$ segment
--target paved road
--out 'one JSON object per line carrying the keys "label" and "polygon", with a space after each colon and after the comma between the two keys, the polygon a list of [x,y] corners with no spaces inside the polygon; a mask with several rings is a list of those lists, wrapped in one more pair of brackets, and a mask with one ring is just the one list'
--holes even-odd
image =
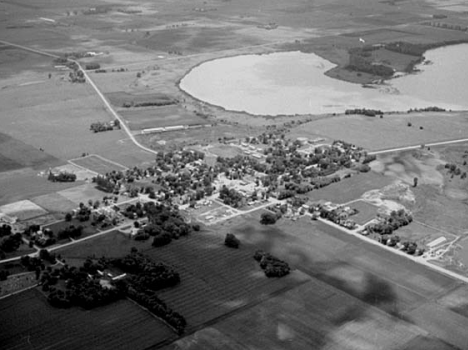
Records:
{"label": "paved road", "polygon": [[[421,144],[417,144],[419,145],[400,147],[383,150],[368,152],[369,155],[376,155],[390,153],[398,152],[403,151],[417,149],[421,148]],[[457,139],[445,141],[436,142],[432,143],[424,143],[425,147],[439,146],[444,145],[460,143],[468,142],[468,138],[465,138],[461,139]]]}

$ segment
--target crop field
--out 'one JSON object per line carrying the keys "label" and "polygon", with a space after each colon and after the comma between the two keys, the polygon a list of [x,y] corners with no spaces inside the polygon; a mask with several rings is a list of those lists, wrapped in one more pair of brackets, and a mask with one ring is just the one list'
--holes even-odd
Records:
{"label": "crop field", "polygon": [[26,167],[31,167],[35,169],[41,169],[60,164],[60,160],[46,153],[42,152],[38,149],[8,135],[4,133],[0,133],[0,172],[14,170]]}
{"label": "crop field", "polygon": [[32,198],[31,197],[31,201],[51,213],[61,214],[69,212],[77,208],[77,204],[73,202],[61,195],[57,193],[52,193],[50,194],[44,195]]}
{"label": "crop field", "polygon": [[196,329],[208,322],[218,318],[237,309],[264,299],[275,293],[294,287],[308,279],[305,275],[297,271],[280,279],[268,279],[253,258],[254,247],[247,245],[243,245],[238,249],[232,249],[224,246],[224,235],[212,233],[203,232],[193,234],[187,238],[181,238],[164,247],[154,248],[144,251],[155,260],[160,260],[174,267],[181,274],[181,284],[167,291],[162,291],[159,295],[171,307],[184,315],[188,324],[188,332]]}
{"label": "crop field", "polygon": [[149,242],[140,242],[132,240],[119,233],[110,233],[103,236],[56,251],[71,265],[80,265],[87,256],[106,256],[115,257],[127,254],[132,246],[145,253],[156,261],[162,261],[172,266],[180,273],[181,283],[177,286],[166,291],[162,291],[157,295],[172,308],[183,315],[188,323],[187,333],[195,330],[203,325],[235,310],[268,297],[272,294],[291,288],[306,281],[308,277],[298,271],[292,272],[289,276],[279,279],[268,279],[253,258],[254,247],[247,245],[243,245],[238,249],[232,249],[224,246],[224,235],[207,232],[194,232],[188,237],[183,237],[163,247],[152,248]]}
{"label": "crop field", "polygon": [[51,307],[44,298],[43,294],[34,288],[25,292],[0,300],[0,311],[2,315],[0,338],[2,349],[45,349],[66,347],[68,349],[144,349],[158,344],[168,339],[175,338],[173,332],[164,324],[130,301],[122,300],[107,306],[88,311],[76,308],[66,309],[59,309]]}
{"label": "crop field", "polygon": [[97,189],[94,184],[86,184],[56,192],[61,196],[72,202],[77,206],[82,202],[87,204],[90,199],[93,203],[97,200],[101,201],[104,196],[109,195],[104,192]]}
{"label": "crop field", "polygon": [[147,128],[163,127],[181,125],[187,125],[210,124],[206,120],[194,114],[189,112],[182,108],[174,105],[170,105],[168,106],[163,106],[151,108],[138,108],[122,110],[118,112],[126,121],[131,130],[139,130]]}
{"label": "crop field", "polygon": [[10,216],[17,217],[19,221],[22,221],[47,214],[47,211],[32,202],[28,200],[20,201],[1,206],[0,208],[0,212]]}
{"label": "crop field", "polygon": [[309,192],[307,195],[311,201],[324,200],[339,204],[343,204],[360,198],[365,192],[376,189],[379,189],[388,185],[394,181],[390,178],[373,172],[364,173],[356,174],[349,178],[344,179],[337,183],[334,183],[324,188],[323,188]]}
{"label": "crop field", "polygon": [[87,156],[79,158],[72,159],[70,162],[79,166],[90,170],[96,173],[104,175],[105,174],[112,171],[124,171],[128,168],[124,166],[113,161],[108,160],[101,156],[94,154],[92,154]]}
{"label": "crop field", "polygon": [[[352,115],[325,118],[300,125],[291,131],[291,137],[309,137],[318,135],[337,140],[343,140],[369,150],[382,150],[399,147],[424,144],[432,142],[451,140],[465,137],[463,131],[468,127],[468,117],[464,114],[427,113],[423,114],[413,113],[415,114],[397,114],[385,115],[381,118]],[[407,123],[413,124],[410,128]]]}
{"label": "crop field", "polygon": [[363,200],[358,200],[348,205],[352,208],[358,210],[358,214],[352,216],[351,219],[357,223],[359,225],[363,225],[376,217],[378,208],[372,204],[362,201]]}
{"label": "crop field", "polygon": [[[324,283],[314,279],[299,287],[252,307],[188,337],[177,341],[167,349],[182,350],[217,349],[217,344],[223,344],[223,349],[301,349],[384,349],[402,349],[416,339],[425,336],[425,332],[409,323],[398,321],[390,316]],[[427,337],[429,342],[437,345],[441,343],[438,339]],[[454,349],[449,346],[442,346],[438,349]]]}

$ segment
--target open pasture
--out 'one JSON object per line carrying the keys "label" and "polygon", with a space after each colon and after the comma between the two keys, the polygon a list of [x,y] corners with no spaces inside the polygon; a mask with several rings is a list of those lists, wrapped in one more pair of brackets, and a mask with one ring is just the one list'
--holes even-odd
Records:
{"label": "open pasture", "polygon": [[34,288],[25,292],[0,300],[0,310],[2,314],[0,341],[3,349],[47,349],[54,348],[81,349],[145,349],[175,337],[171,329],[135,304],[127,300],[122,300],[103,307],[86,311],[78,308],[64,309],[54,308],[48,304],[42,293]]}
{"label": "open pasture", "polygon": [[61,196],[72,202],[77,206],[81,203],[87,203],[90,199],[94,203],[96,200],[101,201],[104,196],[108,195],[108,193],[98,190],[95,186],[95,184],[86,184],[82,185],[56,192]]}
{"label": "open pasture", "polygon": [[183,125],[187,125],[210,124],[205,119],[187,111],[180,107],[173,105],[165,106],[150,108],[137,108],[125,110],[121,110],[119,113],[126,121],[131,130],[139,130],[149,128],[163,127]]}
{"label": "open pasture", "polygon": [[310,198],[311,201],[316,201],[321,200],[330,201],[337,204],[343,204],[358,199],[366,192],[370,190],[379,189],[392,183],[393,181],[391,178],[372,172],[362,173],[353,175],[351,178],[346,178],[338,182],[317,190],[313,190],[305,195]]}
{"label": "open pasture", "polygon": [[73,202],[61,195],[57,193],[48,194],[31,198],[31,201],[46,210],[50,213],[54,213],[61,214],[72,211],[72,210],[77,208],[77,204]]}
{"label": "open pasture", "polygon": [[123,171],[127,170],[127,167],[113,161],[111,161],[101,156],[94,154],[70,160],[70,163],[77,165],[81,167],[92,171],[92,172],[104,175],[109,172],[116,171]]}
{"label": "open pasture", "polygon": [[315,135],[319,135],[348,142],[372,151],[382,150],[400,147],[425,144],[433,142],[444,141],[462,138],[466,136],[464,132],[468,127],[468,118],[465,113],[424,113],[413,113],[409,114],[392,114],[386,115],[382,118],[351,115],[324,118],[301,125],[292,129],[290,136],[295,137]]}

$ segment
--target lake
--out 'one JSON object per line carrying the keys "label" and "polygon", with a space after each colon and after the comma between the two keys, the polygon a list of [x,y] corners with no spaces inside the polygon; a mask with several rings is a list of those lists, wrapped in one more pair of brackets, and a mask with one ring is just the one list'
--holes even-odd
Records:
{"label": "lake", "polygon": [[342,113],[347,109],[359,108],[378,109],[385,111],[406,111],[411,108],[422,108],[433,106],[455,110],[468,110],[468,65],[465,60],[468,55],[468,44],[461,44],[427,51],[425,56],[428,63],[417,66],[420,72],[402,76],[390,80],[384,85],[378,85],[374,88],[365,88],[358,84],[349,83],[328,77],[324,73],[336,65],[316,55],[297,52],[285,52],[262,55],[243,55],[212,60],[195,67],[180,81],[180,88],[195,98],[231,111],[246,112],[255,115],[284,115]]}

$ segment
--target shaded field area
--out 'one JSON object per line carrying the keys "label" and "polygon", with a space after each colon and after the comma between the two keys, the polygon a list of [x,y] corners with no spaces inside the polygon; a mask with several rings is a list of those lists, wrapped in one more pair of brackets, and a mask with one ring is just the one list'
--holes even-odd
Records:
{"label": "shaded field area", "polygon": [[382,118],[369,117],[353,115],[325,118],[302,125],[291,130],[291,137],[319,135],[338,140],[343,140],[369,150],[380,150],[456,139],[466,137],[463,131],[468,129],[468,118],[465,114],[431,113],[420,114],[415,112],[414,114],[394,114],[386,115]]}
{"label": "shaded field area", "polygon": [[426,336],[424,331],[406,322],[399,321],[382,312],[318,280],[313,280],[286,293],[282,294],[202,330],[165,348],[177,350],[218,349],[221,343],[223,349],[292,349],[340,349],[344,350],[359,349],[424,349],[421,347],[414,347],[413,342],[425,342],[435,349],[446,350],[454,348],[437,339]]}
{"label": "shaded field area", "polygon": [[346,178],[337,183],[334,183],[324,188],[311,191],[305,195],[313,201],[324,200],[339,204],[345,203],[359,198],[366,192],[370,190],[379,189],[388,185],[394,181],[390,178],[374,172],[369,172],[367,173],[360,173],[355,175],[350,178]]}
{"label": "shaded field area", "polygon": [[[274,227],[263,227],[259,223],[259,216],[252,214],[251,218],[234,219],[215,228],[219,230],[228,230],[238,236],[242,242],[246,241],[272,253],[280,258],[287,259],[293,267],[354,297],[369,305],[393,316],[401,322],[408,322],[424,329],[435,327],[442,323],[438,314],[426,315],[423,323],[419,314],[413,315],[413,310],[420,308],[433,308],[439,298],[449,293],[462,283],[407,259],[403,258],[325,224],[304,219],[293,222],[281,219]],[[468,318],[462,318],[447,308],[443,314],[447,325],[437,335],[443,343],[448,343],[461,349],[461,339],[466,339],[465,333],[459,325],[468,325]],[[437,349],[438,340],[434,340],[433,348]],[[452,322],[458,326],[450,328]],[[350,320],[355,318],[351,313]],[[409,345],[402,348],[411,348]]]}
{"label": "shaded field area", "polygon": [[52,348],[83,349],[146,349],[174,336],[172,330],[164,324],[130,301],[122,300],[109,305],[92,310],[84,310],[76,308],[64,309],[53,308],[47,302],[43,294],[34,288],[25,292],[0,300],[0,310],[2,317],[0,324],[0,341],[3,349],[48,349]]}
{"label": "shaded field area", "polygon": [[109,172],[114,171],[125,171],[127,168],[122,165],[106,159],[100,156],[94,155],[90,155],[84,157],[73,159],[72,162],[77,165],[90,170],[97,173],[104,175]]}
{"label": "shaded field area", "polygon": [[131,130],[138,130],[148,128],[173,126],[178,125],[190,125],[207,124],[206,120],[192,113],[187,112],[186,110],[180,107],[171,105],[172,106],[164,106],[152,108],[122,110],[118,112],[126,121]]}
{"label": "shaded field area", "polygon": [[0,172],[2,172],[29,167],[36,169],[42,169],[48,167],[58,166],[62,161],[34,147],[27,144],[4,133],[0,133]]}

